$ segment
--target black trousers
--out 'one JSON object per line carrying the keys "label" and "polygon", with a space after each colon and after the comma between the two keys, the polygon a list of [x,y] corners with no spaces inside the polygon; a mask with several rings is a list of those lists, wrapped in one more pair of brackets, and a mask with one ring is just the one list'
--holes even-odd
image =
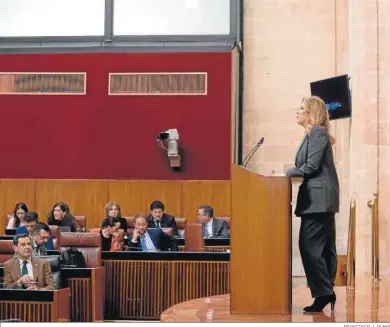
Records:
{"label": "black trousers", "polygon": [[317,213],[315,214],[302,215],[299,237],[299,246],[304,269],[311,292],[313,298],[333,294],[333,287],[337,269],[337,263],[336,242],[334,213]]}

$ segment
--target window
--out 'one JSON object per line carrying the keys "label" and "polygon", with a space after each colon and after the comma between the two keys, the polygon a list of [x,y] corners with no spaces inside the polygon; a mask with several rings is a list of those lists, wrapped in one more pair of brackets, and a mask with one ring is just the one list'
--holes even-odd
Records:
{"label": "window", "polygon": [[114,5],[114,35],[216,35],[230,35],[230,0],[115,0]]}
{"label": "window", "polygon": [[20,37],[24,36],[28,37],[41,36],[95,36],[104,35],[104,22],[105,0],[0,0],[0,37]]}

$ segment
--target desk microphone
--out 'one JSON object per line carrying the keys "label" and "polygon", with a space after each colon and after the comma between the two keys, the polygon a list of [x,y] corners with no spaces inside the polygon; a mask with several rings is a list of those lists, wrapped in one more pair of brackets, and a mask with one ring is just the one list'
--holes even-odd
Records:
{"label": "desk microphone", "polygon": [[244,159],[241,166],[246,167],[250,160],[259,148],[263,143],[264,141],[264,137],[262,137],[252,149],[247,155]]}

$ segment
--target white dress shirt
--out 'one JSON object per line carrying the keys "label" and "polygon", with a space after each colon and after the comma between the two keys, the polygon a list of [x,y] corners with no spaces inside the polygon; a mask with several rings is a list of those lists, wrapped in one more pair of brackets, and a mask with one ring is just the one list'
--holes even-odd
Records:
{"label": "white dress shirt", "polygon": [[207,231],[207,237],[209,238],[213,236],[213,217],[205,226],[205,227]]}
{"label": "white dress shirt", "polygon": [[[31,258],[25,261],[27,261],[26,267],[27,265],[28,275],[31,276],[33,278],[34,278],[33,273]],[[19,258],[20,266],[20,271],[21,275],[22,273],[23,264],[25,260],[23,260]]]}
{"label": "white dress shirt", "polygon": [[146,231],[144,234],[146,243],[147,251],[156,251],[156,249],[152,241],[148,232]]}
{"label": "white dress shirt", "polygon": [[153,242],[150,237],[149,233],[147,231],[142,235],[140,235],[140,243],[142,248],[142,243],[141,241],[143,236],[146,244],[146,251],[156,251],[155,244],[154,246]]}

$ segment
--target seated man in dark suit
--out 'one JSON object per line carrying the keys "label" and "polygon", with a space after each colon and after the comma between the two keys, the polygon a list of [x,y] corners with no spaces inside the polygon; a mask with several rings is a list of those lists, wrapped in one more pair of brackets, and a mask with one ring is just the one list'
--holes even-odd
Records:
{"label": "seated man in dark suit", "polygon": [[[33,230],[35,229],[36,225],[40,223],[39,220],[38,214],[35,212],[28,212],[24,215],[26,219],[24,219],[22,225],[19,226],[16,230],[16,235],[23,234],[28,234],[33,240]],[[54,246],[53,241],[50,236],[47,241],[45,243],[45,249],[48,250],[53,250]],[[50,227],[46,227],[49,228],[49,235],[50,233]],[[42,232],[43,235],[46,232]],[[47,226],[46,224],[43,225]]]}
{"label": "seated man in dark suit", "polygon": [[48,250],[46,246],[46,245],[50,238],[50,229],[48,225],[44,223],[40,222],[38,222],[38,223],[34,228],[31,234],[33,250],[33,255],[36,256],[43,256],[47,255],[46,249],[47,250]]}
{"label": "seated man in dark suit", "polygon": [[28,212],[26,213],[25,214],[24,219],[21,225],[17,228],[15,233],[16,235],[23,234],[30,234],[31,236],[32,231],[35,227],[38,222],[38,216],[36,212]]}
{"label": "seated man in dark suit", "polygon": [[160,228],[153,228],[149,229],[147,220],[146,215],[142,214],[137,214],[134,218],[134,229],[133,234],[131,239],[128,243],[128,251],[168,251],[170,249],[177,252],[177,249],[171,238]]}
{"label": "seated man in dark suit", "polygon": [[15,256],[4,263],[4,281],[5,288],[35,290],[54,290],[53,280],[53,276],[50,265],[47,261],[42,259],[33,257],[32,254],[32,242],[30,238],[27,234],[21,234],[15,236],[13,240],[13,245],[15,252]]}
{"label": "seated man in dark suit", "polygon": [[160,201],[153,201],[150,206],[151,213],[147,216],[148,226],[150,228],[172,228],[172,235],[175,237],[179,237],[179,234],[177,228],[176,222],[174,216],[164,213],[165,208],[164,204]]}
{"label": "seated man in dark suit", "polygon": [[202,223],[203,227],[203,232],[204,238],[229,238],[229,234],[227,222],[225,220],[216,218],[214,216],[213,208],[207,205],[201,205],[198,210],[198,220]]}

